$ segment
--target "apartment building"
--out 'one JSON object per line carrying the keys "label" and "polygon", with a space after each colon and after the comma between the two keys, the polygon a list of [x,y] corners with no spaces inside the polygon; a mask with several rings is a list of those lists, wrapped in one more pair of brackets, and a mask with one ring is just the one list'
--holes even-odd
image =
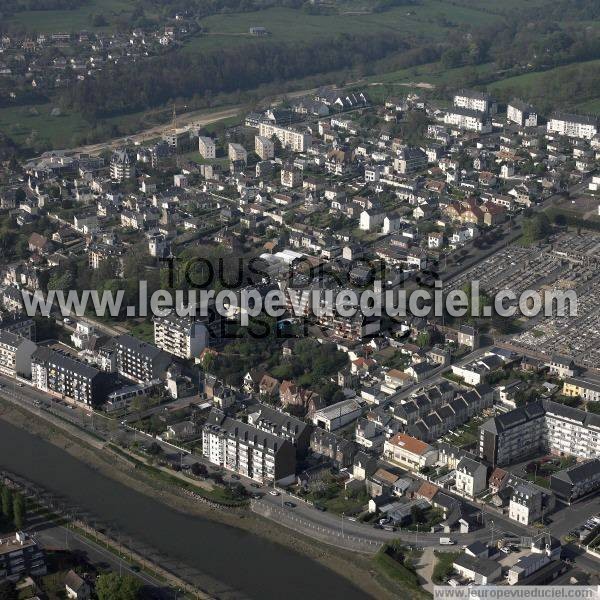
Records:
{"label": "apartment building", "polygon": [[548,400],[542,400],[531,403],[488,420],[480,428],[480,456],[492,464],[501,466],[520,461],[528,456],[545,451],[560,455],[574,456],[583,459],[590,459],[600,455],[600,416]]}
{"label": "apartment building", "polygon": [[597,458],[578,464],[557,473],[551,475],[550,482],[550,488],[557,498],[568,504],[570,504],[584,497],[600,488],[600,459]]}
{"label": "apartment building", "polygon": [[481,133],[490,133],[492,130],[491,122],[485,113],[466,108],[455,107],[449,109],[444,116],[444,124],[468,131],[473,131]]}
{"label": "apartment building", "polygon": [[228,148],[228,156],[231,161],[236,162],[240,162],[247,163],[247,159],[248,157],[246,149],[242,145],[238,143],[229,143]]}
{"label": "apartment building", "polygon": [[310,441],[312,426],[300,419],[278,410],[268,405],[260,404],[252,407],[252,411],[248,416],[248,423],[261,430],[272,434],[289,441],[295,447],[298,458],[303,458],[306,454],[310,445]]}
{"label": "apartment building", "polygon": [[507,120],[510,122],[515,123],[521,127],[537,127],[538,121],[538,116],[536,110],[530,105],[518,99],[511,100],[507,106]]}
{"label": "apartment building", "polygon": [[20,375],[29,378],[31,375],[31,361],[33,353],[37,350],[37,345],[30,340],[9,331],[0,331],[0,371],[11,376]]}
{"label": "apartment building", "polygon": [[229,416],[217,409],[212,409],[202,430],[203,456],[214,464],[264,484],[275,483],[286,485],[295,481],[296,459],[296,450],[290,441]]}
{"label": "apartment building", "polygon": [[554,113],[549,120],[547,124],[547,132],[568,137],[575,138],[586,139],[591,140],[598,132],[598,119],[594,117],[570,114],[558,113]]}
{"label": "apartment building", "polygon": [[86,363],[80,361],[74,357],[47,347],[40,347],[33,354],[31,360],[31,376],[34,387],[56,397],[69,399],[90,406],[96,406],[104,402],[111,387],[111,377]]}
{"label": "apartment building", "polygon": [[294,188],[298,187],[302,185],[302,171],[296,168],[292,165],[287,165],[282,168],[281,173],[281,186],[289,188]]}
{"label": "apartment building", "polygon": [[121,375],[139,382],[148,382],[157,379],[161,379],[171,362],[170,356],[153,345],[147,343],[127,334],[124,334],[115,338],[115,346],[114,348],[117,372]]}
{"label": "apartment building", "polygon": [[135,166],[127,150],[123,149],[124,150],[115,151],[112,156],[110,164],[110,175],[112,180],[120,182],[131,179],[135,176]]}
{"label": "apartment building", "polygon": [[199,152],[201,156],[205,159],[216,159],[216,146],[215,141],[209,137],[199,136]]}
{"label": "apartment building", "polygon": [[32,340],[35,338],[35,322],[23,313],[13,313],[9,314],[0,312],[0,331],[6,331],[11,332],[19,336]]}
{"label": "apartment building", "polygon": [[15,582],[21,579],[27,575],[36,576],[42,576],[46,574],[47,570],[44,553],[39,547],[35,540],[22,531],[19,531],[6,537],[0,538],[0,581],[6,579]]}
{"label": "apartment building", "polygon": [[210,334],[205,322],[196,320],[190,317],[180,317],[175,314],[171,314],[164,317],[156,317],[154,320],[154,343],[158,348],[183,359],[187,359],[198,357],[204,348],[208,346]]}
{"label": "apartment building", "polygon": [[312,144],[312,137],[308,134],[289,127],[278,126],[270,123],[259,123],[259,135],[269,139],[276,136],[284,147],[288,148],[295,152],[306,152]]}
{"label": "apartment building", "polygon": [[488,114],[495,114],[497,111],[497,101],[488,94],[487,93],[474,90],[461,90],[454,95],[453,101],[454,107],[461,108]]}
{"label": "apartment building", "polygon": [[600,402],[600,381],[582,377],[567,378],[563,383],[563,395],[571,397],[579,397],[585,401]]}
{"label": "apartment building", "polygon": [[438,456],[437,450],[425,442],[400,432],[384,443],[384,450],[383,454],[384,458],[408,468],[414,471],[418,471],[427,466],[431,466],[436,463]]}
{"label": "apartment building", "polygon": [[272,140],[263,136],[259,135],[255,137],[255,151],[258,156],[263,160],[269,160],[274,158],[275,154],[275,146]]}

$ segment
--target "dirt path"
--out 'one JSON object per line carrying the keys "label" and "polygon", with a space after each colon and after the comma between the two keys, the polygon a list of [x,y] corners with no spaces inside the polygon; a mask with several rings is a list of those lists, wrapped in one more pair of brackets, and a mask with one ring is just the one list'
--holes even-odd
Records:
{"label": "dirt path", "polygon": [[432,577],[436,559],[434,553],[433,547],[425,547],[419,561],[416,565],[417,569],[417,573],[421,581],[421,586],[429,593],[433,594],[433,588]]}

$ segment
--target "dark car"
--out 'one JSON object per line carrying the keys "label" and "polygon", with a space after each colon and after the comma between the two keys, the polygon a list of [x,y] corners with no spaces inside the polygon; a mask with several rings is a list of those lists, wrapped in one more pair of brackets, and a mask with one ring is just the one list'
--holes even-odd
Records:
{"label": "dark car", "polygon": [[291,508],[295,508],[296,506],[296,504],[290,501],[285,501],[284,504],[289,507]]}
{"label": "dark car", "polygon": [[256,488],[261,488],[261,485],[257,483],[253,482],[249,485],[251,485],[251,487]]}
{"label": "dark car", "polygon": [[318,504],[314,504],[314,508],[320,511],[324,512],[326,511],[326,507],[322,505]]}
{"label": "dark car", "polygon": [[232,474],[231,477],[231,479],[238,480],[242,479],[241,478],[240,476],[236,474]]}

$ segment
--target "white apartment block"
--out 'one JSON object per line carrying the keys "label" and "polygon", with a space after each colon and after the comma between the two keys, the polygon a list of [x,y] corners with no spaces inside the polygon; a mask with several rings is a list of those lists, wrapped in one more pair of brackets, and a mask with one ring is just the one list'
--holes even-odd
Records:
{"label": "white apartment block", "polygon": [[481,463],[467,457],[463,457],[459,462],[456,468],[456,474],[455,487],[457,492],[470,498],[473,498],[487,488],[487,468]]}
{"label": "white apartment block", "polygon": [[269,160],[274,158],[275,154],[275,148],[274,144],[271,139],[260,135],[256,135],[255,138],[255,151],[258,156],[263,160]]}
{"label": "white apartment block", "polygon": [[507,106],[507,120],[517,124],[522,127],[536,127],[538,123],[538,115],[533,107],[519,100],[513,99]]}
{"label": "white apartment block", "polygon": [[487,94],[482,92],[466,90],[462,90],[454,95],[453,103],[455,107],[462,108],[483,113],[494,114],[497,109],[497,104],[495,100]]}
{"label": "white apartment block", "polygon": [[514,490],[509,503],[509,518],[522,524],[526,525],[530,525],[539,520],[542,515],[542,495],[540,491],[531,485],[525,484],[518,484]]}
{"label": "white apartment block", "polygon": [[154,341],[156,346],[161,349],[180,358],[187,359],[198,357],[202,351],[208,345],[209,337],[209,332],[204,322],[192,320],[190,317],[179,317],[174,314],[163,317],[158,317],[154,319]]}
{"label": "white apartment block", "polygon": [[554,114],[547,123],[547,132],[574,138],[591,139],[598,133],[598,122],[596,118],[592,117],[568,114]]}
{"label": "white apartment block", "polygon": [[202,157],[206,159],[216,159],[216,145],[214,140],[209,137],[205,137],[201,136],[199,139],[199,152]]}
{"label": "white apartment block", "polygon": [[296,450],[289,441],[271,433],[263,431],[251,425],[227,416],[218,409],[212,409],[202,430],[203,456],[214,464],[263,484],[276,483],[287,485],[295,480]]}
{"label": "white apartment block", "polygon": [[470,109],[460,107],[449,109],[444,117],[444,124],[468,131],[473,131],[483,133],[490,133],[492,130],[492,125],[484,113]]}
{"label": "white apartment block", "polygon": [[308,134],[296,130],[292,128],[279,126],[268,123],[260,123],[259,128],[259,135],[270,139],[273,135],[277,137],[283,146],[290,149],[295,152],[306,152],[312,144],[312,137]]}

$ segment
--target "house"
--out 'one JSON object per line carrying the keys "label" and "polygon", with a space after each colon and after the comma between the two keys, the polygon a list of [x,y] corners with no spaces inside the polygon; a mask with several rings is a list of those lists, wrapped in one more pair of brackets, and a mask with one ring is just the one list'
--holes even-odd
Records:
{"label": "house", "polygon": [[403,433],[400,433],[385,442],[383,455],[386,459],[415,471],[419,471],[425,467],[434,465],[437,460],[438,454],[437,450],[425,442]]}
{"label": "house", "polygon": [[391,493],[394,485],[399,478],[398,476],[383,468],[378,468],[371,476],[366,479],[366,489],[370,497],[385,496],[389,496]]}
{"label": "house", "polygon": [[485,489],[487,484],[487,468],[482,463],[467,457],[463,457],[458,464],[456,468],[456,478],[455,489],[457,493],[473,498]]}
{"label": "house", "polygon": [[168,440],[181,441],[192,438],[198,434],[198,429],[195,423],[191,421],[182,421],[182,422],[169,425],[165,434],[164,438]]}
{"label": "house", "polygon": [[538,487],[528,483],[523,482],[517,484],[513,490],[509,505],[509,518],[525,525],[530,525],[541,518],[542,514],[543,494]]}
{"label": "house", "polygon": [[562,355],[554,354],[547,365],[550,373],[562,379],[575,377],[577,370],[574,361],[570,358]]}
{"label": "house", "polygon": [[259,384],[259,394],[262,396],[266,396],[275,397],[279,393],[280,385],[279,381],[267,374],[264,374]]}
{"label": "house", "polygon": [[311,433],[310,448],[314,454],[322,456],[331,461],[333,466],[340,469],[353,466],[353,460],[358,451],[358,447],[354,442],[350,441],[318,427],[315,427]]}
{"label": "house", "polygon": [[89,600],[91,597],[91,589],[87,582],[74,571],[70,569],[65,577],[65,590],[67,598],[75,600]]}
{"label": "house", "polygon": [[373,231],[377,229],[383,225],[386,214],[379,209],[371,208],[373,209],[363,210],[360,214],[359,225],[359,229],[366,231]]}
{"label": "house", "polygon": [[377,470],[377,462],[376,458],[362,451],[356,453],[353,462],[352,474],[354,479],[360,481],[364,481]]}
{"label": "house", "polygon": [[454,570],[466,579],[475,583],[475,585],[488,585],[500,578],[502,571],[501,565],[496,561],[486,558],[476,558],[466,553],[461,553],[454,559],[453,566]]}
{"label": "house", "polygon": [[37,233],[32,233],[28,241],[28,245],[29,251],[41,254],[46,254],[52,252],[53,248],[53,244],[43,236]]}

